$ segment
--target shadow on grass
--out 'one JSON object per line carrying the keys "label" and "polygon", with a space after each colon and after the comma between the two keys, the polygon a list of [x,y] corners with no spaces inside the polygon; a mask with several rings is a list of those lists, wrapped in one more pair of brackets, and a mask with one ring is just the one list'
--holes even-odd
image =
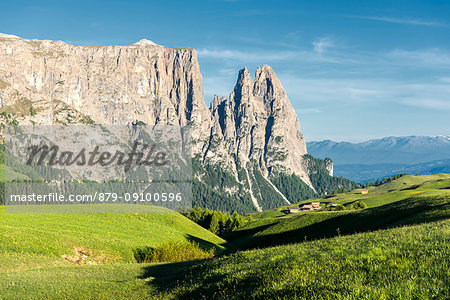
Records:
{"label": "shadow on grass", "polygon": [[[259,248],[295,243],[332,237],[395,227],[403,225],[410,225],[436,221],[450,217],[450,203],[448,198],[420,198],[416,199],[407,199],[386,205],[353,212],[327,219],[302,228],[300,223],[298,229],[291,230],[275,234],[259,235],[254,236],[258,231],[262,231],[266,228],[255,228],[248,232],[251,236],[238,239],[235,241],[231,240],[230,243],[239,246],[240,250]],[[274,226],[278,224],[272,224],[266,227]],[[295,222],[295,219],[290,221]]]}
{"label": "shadow on grass", "polygon": [[405,188],[401,189],[401,191],[414,190],[422,186],[423,185],[412,185],[412,186]]}
{"label": "shadow on grass", "polygon": [[[197,260],[180,262],[168,263],[163,262],[145,266],[142,269],[142,274],[137,278],[146,280],[151,287],[159,293],[162,294],[168,293],[172,294],[177,285],[185,281],[188,277],[192,277],[192,267],[201,264],[211,259],[205,259],[201,260]],[[199,247],[204,250],[215,249],[216,255],[222,255],[231,252],[219,247],[215,244],[192,235],[187,234],[186,237],[190,242],[198,243]]]}
{"label": "shadow on grass", "polygon": [[186,239],[191,242],[194,242],[198,244],[200,248],[207,251],[213,248],[214,250],[215,248],[215,253],[216,255],[221,254],[228,251],[226,251],[227,247],[227,243],[223,243],[219,245],[225,247],[225,249],[223,249],[217,246],[218,245],[205,240],[189,234],[185,234]]}
{"label": "shadow on grass", "polygon": [[239,231],[233,231],[229,233],[224,236],[224,239],[228,241],[228,240],[232,240],[240,237],[249,236],[253,235],[260,231],[270,227],[274,225],[271,223],[272,224],[268,224],[264,225],[254,228],[238,230]]}
{"label": "shadow on grass", "polygon": [[201,264],[207,260],[197,260],[199,261],[194,261],[171,263],[165,263],[157,264],[146,266],[142,268],[142,274],[137,278],[147,280],[148,284],[152,286],[152,288],[157,290],[160,294],[174,289],[180,282],[185,280],[187,276],[192,275],[189,270],[194,266]]}
{"label": "shadow on grass", "polygon": [[227,250],[224,254],[232,253],[237,251],[241,249],[246,249],[245,244],[247,240],[252,238],[253,235],[274,225],[272,224],[267,224],[254,228],[248,229],[244,229],[236,231],[231,232],[225,235],[224,238],[227,242],[224,246],[225,246]]}
{"label": "shadow on grass", "polygon": [[251,272],[240,278],[238,282],[230,283],[224,283],[225,280],[230,278],[225,273],[215,272],[207,272],[211,268],[213,271],[217,266],[202,265],[206,261],[198,261],[194,262],[187,262],[148,266],[143,268],[143,272],[140,278],[148,281],[148,285],[160,295],[164,295],[164,297],[178,299],[286,299],[290,299],[294,298],[305,299],[311,299],[312,289],[316,295],[320,290],[323,295],[332,294],[351,294],[351,289],[344,286],[325,287],[297,286],[288,287],[275,291],[271,291],[270,294],[261,295],[254,297],[252,293],[262,288],[262,283],[254,277]]}
{"label": "shadow on grass", "polygon": [[[340,235],[348,235],[360,232],[391,228],[396,226],[417,224],[441,220],[449,217],[450,205],[448,198],[422,198],[408,199],[385,205],[337,216],[311,225],[277,234],[262,236],[253,236],[259,231],[275,224],[269,224],[246,230],[240,233],[240,237],[244,238],[244,234],[252,235],[247,239],[247,243],[239,249],[260,248],[278,245],[303,242],[306,236],[308,241],[317,239],[328,238]],[[224,274],[217,274],[213,272],[215,267],[213,260],[212,265],[202,265],[206,260],[152,265],[143,267],[142,274],[139,278],[147,280],[152,289],[164,295],[169,295],[177,299],[216,298],[233,298],[238,296],[217,291],[217,283],[224,280]],[[236,292],[241,296],[260,287],[260,283],[250,278],[244,278],[239,281]],[[297,289],[293,291],[281,291],[275,296],[283,298],[303,293]],[[212,244],[192,236],[192,240],[207,246]],[[305,296],[309,292],[304,290]]]}

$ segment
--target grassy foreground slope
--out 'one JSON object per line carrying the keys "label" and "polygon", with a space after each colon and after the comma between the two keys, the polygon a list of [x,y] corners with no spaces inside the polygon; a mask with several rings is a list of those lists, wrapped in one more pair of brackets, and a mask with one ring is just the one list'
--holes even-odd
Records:
{"label": "grassy foreground slope", "polygon": [[[350,299],[448,299],[450,286],[450,263],[449,259],[450,249],[450,220],[367,233],[265,249],[239,252],[230,256],[209,261],[190,270],[191,275],[170,292],[182,298],[208,298],[212,297],[242,299],[246,298],[329,299],[339,298]],[[157,267],[149,267],[146,274],[153,276]]]}
{"label": "grassy foreground slope", "polygon": [[[243,248],[268,246],[289,243],[293,244],[239,252],[206,261],[170,264],[133,264],[132,250],[137,247],[154,246],[166,241],[195,240],[205,247],[219,247],[223,240],[176,213],[150,214],[8,214],[0,206],[0,299],[43,299],[47,298],[86,299],[141,299],[148,298],[201,299],[226,298],[245,299],[249,298],[326,299],[450,299],[450,275],[450,182],[449,178],[413,178],[398,187],[380,187],[371,190],[368,197],[387,197],[372,207],[359,211],[322,211],[285,215],[278,211],[266,212],[256,222],[230,235],[234,244]],[[76,265],[62,258],[63,255],[74,256],[80,247],[96,265]],[[355,192],[354,196],[341,193],[340,197],[366,197]],[[340,200],[351,204],[354,199]],[[416,224],[396,228],[405,224]]]}
{"label": "grassy foreground slope", "polygon": [[324,211],[306,212],[286,215],[279,211],[263,212],[260,217],[256,216],[257,221],[231,233],[226,239],[236,247],[241,249],[273,246],[281,244],[300,242],[307,240],[331,237],[341,234],[350,234],[372,230],[383,229],[395,226],[428,222],[444,219],[450,217],[450,180],[448,175],[439,174],[430,176],[406,176],[389,183],[387,187],[383,186],[372,188],[368,195],[357,195],[353,192],[336,195],[334,200],[324,199],[332,203],[341,202],[352,203],[364,196],[364,202],[373,204],[371,208],[358,211]]}
{"label": "grassy foreground slope", "polygon": [[230,299],[273,299],[278,298],[297,299],[448,299],[450,283],[450,264],[449,260],[450,242],[450,220],[359,234],[258,250],[245,251],[200,263],[183,263],[154,265],[136,264],[121,264],[86,266],[52,267],[43,269],[0,273],[0,283],[1,297],[15,299],[30,298],[34,299],[51,298],[93,298],[98,299],[119,298],[211,299],[215,298]]}
{"label": "grassy foreground slope", "polygon": [[77,249],[87,254],[92,263],[133,262],[133,248],[147,246],[154,247],[164,242],[179,241],[195,241],[205,248],[215,247],[222,250],[223,240],[180,214],[172,212],[166,213],[131,214],[119,213],[103,214],[99,213],[95,214],[33,213],[20,214],[14,213],[5,213],[4,207],[0,207],[0,271],[20,270],[43,267],[66,265],[72,264],[62,257],[77,257]]}

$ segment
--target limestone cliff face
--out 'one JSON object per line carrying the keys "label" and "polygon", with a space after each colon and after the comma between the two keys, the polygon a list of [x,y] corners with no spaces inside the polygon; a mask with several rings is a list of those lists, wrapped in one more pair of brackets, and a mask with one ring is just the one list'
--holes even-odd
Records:
{"label": "limestone cliff face", "polygon": [[247,68],[240,70],[235,88],[228,98],[215,97],[208,110],[203,97],[202,82],[196,51],[192,49],[176,49],[159,46],[146,39],[129,46],[73,46],[60,41],[36,40],[27,40],[0,34],[0,113],[0,123],[37,124],[78,123],[125,124],[140,121],[150,124],[178,124],[183,126],[189,124],[193,126],[193,154],[204,164],[218,165],[236,178],[236,185],[242,185],[244,191],[250,193],[255,207],[259,209],[263,196],[254,191],[259,172],[280,197],[287,201],[269,180],[270,175],[278,172],[295,173],[307,184],[312,187],[302,156],[307,153],[298,118],[280,82],[271,68],[267,65],[257,69],[253,83]]}
{"label": "limestone cliff face", "polygon": [[[210,121],[210,113],[203,100],[202,81],[195,49],[175,49],[159,46],[144,40],[129,46],[88,46],[84,47],[71,45],[58,41],[27,40],[0,36],[0,78],[5,86],[0,92],[2,106],[18,104],[22,102],[31,102],[37,108],[54,108],[53,101],[62,102],[79,112],[92,118],[95,122],[103,124],[126,124],[138,120],[150,124],[175,124],[186,125],[189,121],[198,127],[193,138],[203,140],[209,135]],[[49,109],[44,109],[47,115],[23,120],[47,124],[56,123]]]}

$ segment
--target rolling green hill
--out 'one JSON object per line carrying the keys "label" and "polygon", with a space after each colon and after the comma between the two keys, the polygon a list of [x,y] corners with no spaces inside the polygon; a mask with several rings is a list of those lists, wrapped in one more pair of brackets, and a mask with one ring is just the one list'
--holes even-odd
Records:
{"label": "rolling green hill", "polygon": [[[362,195],[360,189],[319,200],[326,206],[336,202],[350,207],[353,202],[361,200],[368,204],[368,209],[335,211],[331,210],[285,214],[282,207],[253,215],[256,221],[226,236],[229,249],[265,248],[241,251],[225,256],[225,241],[178,213],[125,213],[95,214],[33,213],[21,214],[7,213],[0,207],[0,299],[85,298],[135,298],[193,299],[206,298],[290,298],[357,298],[445,299],[449,297],[450,209],[450,175],[440,174],[431,176],[406,176],[377,187],[370,187],[368,195]],[[147,246],[154,247],[168,241],[195,241],[203,248],[215,248],[220,257],[204,261],[169,264],[134,264],[133,250]],[[73,263],[75,258],[86,260],[86,264]]]}
{"label": "rolling green hill", "polygon": [[145,298],[160,299],[266,299],[270,298],[307,299],[447,299],[450,294],[449,273],[450,266],[448,258],[450,239],[450,222],[446,220],[424,224],[397,228],[296,244],[256,250],[244,251],[208,261],[170,264],[122,264],[83,266],[52,266],[40,269],[31,269],[25,272],[19,270],[0,273],[0,285],[1,297],[12,299],[64,298],[69,299],[91,298],[98,299],[141,299]]}
{"label": "rolling green hill", "polygon": [[[358,200],[364,201],[369,207],[375,207],[408,198],[408,197],[433,190],[439,191],[441,187],[450,187],[450,174],[437,174],[433,175],[424,175],[418,176],[406,175],[376,187],[368,187],[368,194],[364,195],[361,194],[361,189],[357,189],[350,192],[335,195],[319,200],[322,202],[326,203],[349,204]],[[310,200],[300,202],[299,204],[310,202]]]}
{"label": "rolling green hill", "polygon": [[62,256],[75,257],[79,251],[87,253],[92,263],[104,263],[133,262],[133,250],[138,247],[154,247],[164,242],[177,241],[194,241],[204,248],[216,247],[219,252],[224,249],[221,245],[225,241],[176,212],[139,214],[112,213],[108,214],[80,214],[74,213],[70,214],[58,213],[51,214],[43,213],[5,213],[4,207],[0,207],[0,260],[1,270],[33,269],[42,266],[59,266],[71,264]]}
{"label": "rolling green hill", "polygon": [[[233,232],[224,238],[234,246],[241,249],[256,248],[291,243],[301,242],[306,240],[331,237],[341,234],[347,234],[387,228],[395,226],[428,222],[444,219],[450,217],[450,176],[442,174],[427,176],[405,176],[381,186],[369,189],[369,194],[363,196],[359,190],[337,195],[326,199],[321,199],[326,206],[331,203],[350,204],[357,200],[361,200],[368,204],[369,208],[363,210],[325,211],[303,212],[287,215],[283,212],[286,207],[254,215],[256,221]],[[310,203],[310,200],[302,203]]]}
{"label": "rolling green hill", "polygon": [[[447,299],[450,294],[449,274],[450,262],[448,258],[450,241],[450,221],[446,220],[419,225],[378,231],[297,244],[240,252],[222,258],[211,260],[183,272],[182,277],[175,272],[164,274],[160,266],[148,266],[144,277],[156,278],[150,282],[150,287],[177,298],[194,299],[206,298],[239,299],[273,299],[277,298],[292,299]],[[182,280],[175,287],[167,283]]]}

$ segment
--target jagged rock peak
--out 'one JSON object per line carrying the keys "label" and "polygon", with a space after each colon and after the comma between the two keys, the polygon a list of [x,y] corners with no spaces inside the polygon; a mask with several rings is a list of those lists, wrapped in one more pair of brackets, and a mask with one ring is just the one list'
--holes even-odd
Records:
{"label": "jagged rock peak", "polygon": [[238,78],[236,85],[236,86],[240,85],[244,85],[246,84],[250,85],[251,83],[251,77],[249,72],[247,68],[245,67],[239,71]]}
{"label": "jagged rock peak", "polygon": [[258,96],[258,94],[264,98],[264,100],[271,99],[281,99],[286,100],[290,103],[289,99],[288,99],[285,91],[280,81],[273,70],[269,65],[264,65],[263,67],[257,68],[255,75],[255,80],[253,89],[253,93]]}
{"label": "jagged rock peak", "polygon": [[261,80],[267,78],[273,80],[278,80],[278,79],[273,69],[268,65],[263,65],[262,67],[258,67],[256,70],[255,75],[255,81]]}
{"label": "jagged rock peak", "polygon": [[247,67],[241,69],[234,89],[228,100],[216,96],[211,104],[211,112],[216,121],[217,131],[223,133],[227,148],[244,166],[249,162],[254,162],[266,177],[271,171],[292,172],[298,175],[303,181],[311,186],[304,162],[303,156],[307,153],[305,143],[298,118],[281,83],[270,66],[265,65],[256,70],[255,79],[252,83]]}
{"label": "jagged rock peak", "polygon": [[217,109],[219,105],[220,105],[224,102],[227,102],[227,98],[225,97],[221,97],[215,94],[213,100],[210,105],[210,110],[213,111]]}
{"label": "jagged rock peak", "polygon": [[256,77],[257,77],[263,73],[265,72],[271,75],[271,76],[275,76],[276,77],[275,73],[271,67],[270,65],[263,65],[262,67],[258,67],[256,71]]}

